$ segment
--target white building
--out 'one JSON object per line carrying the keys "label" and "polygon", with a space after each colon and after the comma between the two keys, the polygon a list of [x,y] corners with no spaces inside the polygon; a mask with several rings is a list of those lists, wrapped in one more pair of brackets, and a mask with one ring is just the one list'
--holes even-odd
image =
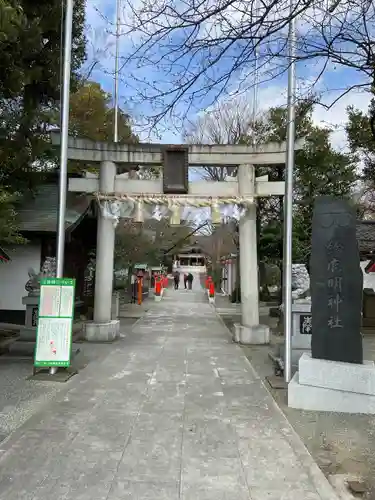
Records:
{"label": "white building", "polygon": [[[23,199],[18,209],[20,229],[23,236],[27,239],[28,243],[7,248],[3,248],[3,252],[7,258],[0,259],[0,323],[11,323],[23,325],[25,318],[25,307],[22,303],[22,297],[26,295],[25,285],[29,278],[28,272],[31,267],[38,274],[46,257],[54,257],[56,253],[56,239],[58,204],[58,188],[57,179],[53,175],[50,183],[40,186],[35,196]],[[66,224],[66,238],[64,275],[77,279],[76,294],[76,299],[82,298],[84,285],[84,275],[90,252],[96,248],[96,229],[97,223],[95,211],[96,205],[92,203],[92,199],[86,196],[81,196],[75,193],[69,193],[67,201]]]}

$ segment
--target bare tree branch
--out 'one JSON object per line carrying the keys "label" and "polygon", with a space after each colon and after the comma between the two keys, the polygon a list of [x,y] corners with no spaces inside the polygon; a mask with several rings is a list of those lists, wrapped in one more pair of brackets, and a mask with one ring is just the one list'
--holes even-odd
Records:
{"label": "bare tree branch", "polygon": [[[195,122],[190,122],[183,132],[183,138],[184,142],[192,144],[244,144],[249,142],[251,137],[257,134],[258,130],[257,126],[259,120],[254,124],[253,108],[252,103],[244,98],[238,99],[220,103],[199,116]],[[223,181],[228,177],[234,177],[237,172],[237,167],[229,166],[211,167],[213,166],[201,166],[194,170],[204,179],[216,181]]]}
{"label": "bare tree branch", "polygon": [[[171,123],[180,124],[188,118],[190,113],[209,106],[223,96],[246,94],[253,87],[255,80],[255,59],[257,54],[258,68],[261,82],[271,81],[286,71],[290,63],[287,50],[288,26],[291,18],[297,18],[296,60],[309,64],[316,59],[321,66],[312,88],[332,67],[343,66],[355,70],[360,76],[360,81],[353,85],[369,90],[374,80],[375,49],[374,40],[375,3],[369,0],[341,0],[328,5],[326,0],[298,0],[291,15],[287,0],[167,0],[142,0],[136,3],[128,1],[123,15],[122,34],[127,44],[127,53],[122,58],[123,83],[133,95],[134,103],[149,103],[149,125],[154,126],[167,120],[170,128]],[[342,90],[343,94],[354,86],[350,84]]]}

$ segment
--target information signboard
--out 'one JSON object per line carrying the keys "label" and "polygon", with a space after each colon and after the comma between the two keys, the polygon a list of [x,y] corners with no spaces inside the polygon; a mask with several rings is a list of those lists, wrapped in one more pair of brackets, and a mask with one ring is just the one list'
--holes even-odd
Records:
{"label": "information signboard", "polygon": [[37,367],[70,367],[72,335],[72,328],[74,312],[75,290],[75,280],[67,278],[43,278],[40,283],[39,315],[38,319],[36,343],[34,365]]}

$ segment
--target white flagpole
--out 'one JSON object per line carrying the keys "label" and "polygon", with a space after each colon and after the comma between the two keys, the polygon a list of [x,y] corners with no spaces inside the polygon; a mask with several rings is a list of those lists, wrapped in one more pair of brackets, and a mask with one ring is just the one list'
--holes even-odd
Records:
{"label": "white flagpole", "polygon": [[[62,91],[61,116],[61,121],[60,125],[61,129],[60,163],[59,184],[59,199],[57,229],[56,260],[56,278],[62,278],[64,273],[65,234],[65,222],[66,210],[67,188],[68,151],[69,116],[70,100],[71,57],[73,16],[74,0],[66,0],[65,22],[64,51],[62,78]],[[52,376],[57,372],[57,367],[50,367],[49,371]]]}
{"label": "white flagpole", "polygon": [[[258,110],[258,93],[259,81],[258,58],[258,47],[255,50],[255,59],[254,78],[253,101],[252,119],[253,123],[252,138],[252,146],[255,147],[256,143],[256,139],[255,128],[256,118]],[[256,1],[254,10],[256,15],[258,12],[258,5]]]}
{"label": "white flagpole", "polygon": [[292,312],[292,245],[293,223],[293,184],[294,162],[295,122],[295,90],[296,84],[295,61],[295,21],[293,17],[293,0],[290,1],[289,42],[289,58],[288,81],[288,99],[287,104],[288,108],[287,151],[285,185],[284,218],[284,246],[283,265],[284,287],[284,324],[285,346],[285,360],[284,373],[285,381],[289,383],[292,376]]}
{"label": "white flagpole", "polygon": [[72,32],[73,12],[74,0],[66,0],[65,23],[64,51],[63,72],[63,76],[62,83],[63,87],[62,98],[61,138],[60,159],[59,194],[58,224],[57,231],[57,278],[63,277],[64,267],[65,233],[65,219],[66,209],[67,187],[68,142],[69,120],[70,92],[71,62]]}
{"label": "white flagpole", "polygon": [[120,27],[120,0],[116,0],[116,41],[115,58],[115,62],[114,99],[114,142],[117,143],[119,139],[118,138],[118,122],[119,100],[119,49]]}

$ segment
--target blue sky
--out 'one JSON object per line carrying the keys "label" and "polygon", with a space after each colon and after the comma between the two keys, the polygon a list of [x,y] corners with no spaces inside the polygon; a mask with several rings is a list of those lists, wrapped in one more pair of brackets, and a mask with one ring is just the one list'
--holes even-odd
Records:
{"label": "blue sky", "polygon": [[[88,50],[88,65],[94,59],[99,61],[91,77],[101,83],[104,89],[113,94],[114,82],[113,74],[114,68],[114,36],[110,34],[114,32],[115,8],[115,0],[87,0],[87,17],[89,45]],[[142,102],[137,95],[138,91],[147,87],[147,81],[154,81],[159,85],[166,80],[166,68],[151,66],[141,71],[130,62],[120,70],[120,105],[129,111],[137,122],[152,112],[149,102]],[[314,120],[318,123],[328,124],[336,128],[332,136],[332,143],[339,149],[345,148],[345,135],[343,129],[346,116],[346,107],[351,104],[363,110],[367,109],[369,101],[369,94],[353,91],[341,99],[335,106],[328,110],[321,106],[316,106],[314,113]],[[322,101],[329,104],[349,86],[360,82],[360,76],[353,71],[343,67],[334,67],[330,66],[314,89],[323,94]],[[285,105],[286,101],[287,78],[285,74],[271,81],[260,85],[258,96],[259,110],[264,110],[272,106]],[[181,142],[180,123],[174,124],[172,119],[164,122],[159,128],[159,134],[154,134],[150,137],[146,137],[146,132],[142,129],[141,137],[163,142],[176,143]],[[310,87],[310,83],[315,79],[321,68],[321,61],[311,62],[297,65],[298,90],[303,93],[303,87]],[[188,116],[192,121],[199,112],[210,106],[215,99],[216,91],[212,92],[200,99],[195,99]],[[219,67],[215,70],[221,74],[230,67],[235,54],[233,53],[225,60],[221,61]],[[121,56],[125,56],[132,42],[130,37],[122,36],[121,41]],[[226,90],[237,88],[240,74],[236,74]],[[176,112],[182,115],[186,113],[186,104],[182,102],[176,107]],[[139,78],[144,78],[145,84],[139,83],[135,85],[131,75],[135,75]],[[245,94],[252,98],[252,89]]]}

